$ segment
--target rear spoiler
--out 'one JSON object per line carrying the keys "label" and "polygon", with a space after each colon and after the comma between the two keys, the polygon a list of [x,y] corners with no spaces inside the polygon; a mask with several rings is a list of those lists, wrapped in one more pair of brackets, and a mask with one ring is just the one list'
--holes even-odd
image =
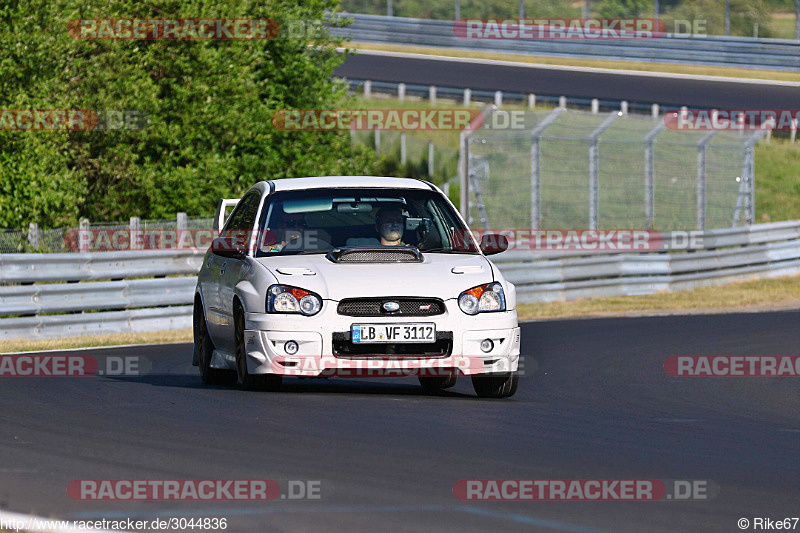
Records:
{"label": "rear spoiler", "polygon": [[229,215],[228,208],[232,211],[241,199],[221,199],[218,205],[217,211],[214,220],[214,225],[213,229],[217,232],[220,232],[226,222]]}

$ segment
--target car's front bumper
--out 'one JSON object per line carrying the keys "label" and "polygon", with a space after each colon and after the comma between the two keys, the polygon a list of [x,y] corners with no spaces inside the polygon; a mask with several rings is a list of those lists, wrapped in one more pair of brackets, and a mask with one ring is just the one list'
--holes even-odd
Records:
{"label": "car's front bumper", "polygon": [[[515,311],[486,313],[470,316],[460,311],[455,300],[447,300],[445,314],[422,317],[357,317],[338,315],[335,302],[328,301],[319,314],[312,316],[247,313],[244,340],[247,353],[248,372],[253,374],[278,373],[290,376],[313,377],[319,376],[396,375],[436,375],[436,371],[455,369],[466,375],[514,371],[518,369],[520,350],[520,332]],[[343,355],[334,340],[349,336],[352,324],[375,324],[434,323],[440,338],[451,338],[447,349],[439,353],[408,353],[401,355]],[[299,347],[296,353],[291,355],[285,351],[285,343],[295,341]],[[492,340],[494,348],[484,353],[479,346],[484,339]]]}

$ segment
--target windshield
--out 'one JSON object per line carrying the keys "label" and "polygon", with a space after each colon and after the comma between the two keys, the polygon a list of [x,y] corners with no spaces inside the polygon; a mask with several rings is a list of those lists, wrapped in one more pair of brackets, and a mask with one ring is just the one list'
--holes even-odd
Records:
{"label": "windshield", "polygon": [[389,246],[416,247],[421,251],[448,253],[478,253],[473,247],[465,246],[462,236],[466,230],[451,206],[440,193],[430,190],[386,189],[317,189],[311,190],[278,192],[269,197],[263,209],[256,255],[263,256],[310,253],[325,253],[333,248]]}

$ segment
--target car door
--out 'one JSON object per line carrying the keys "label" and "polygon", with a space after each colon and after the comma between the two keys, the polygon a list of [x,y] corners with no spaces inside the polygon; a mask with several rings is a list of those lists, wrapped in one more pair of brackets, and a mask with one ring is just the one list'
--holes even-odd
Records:
{"label": "car door", "polygon": [[[221,283],[230,263],[231,259],[218,253],[212,251],[209,255],[204,266],[207,270],[207,278],[208,282],[204,284],[204,297],[206,301],[208,331],[216,347],[224,350],[223,344],[229,335],[228,330],[233,327],[225,313],[224,308],[220,299]],[[239,201],[220,234],[222,236],[232,228],[240,226],[248,203],[248,196]]]}
{"label": "car door", "polygon": [[[220,339],[218,346],[225,351],[231,352],[235,349],[234,342],[233,304],[235,289],[244,274],[243,269],[249,267],[246,257],[241,258],[227,257],[225,261],[220,267],[218,298],[222,320],[226,324],[224,337]],[[238,211],[239,216],[234,220],[235,213],[231,215],[230,224],[226,224],[225,231],[230,232],[236,232],[241,231],[249,247],[261,198],[260,193],[254,191],[247,194],[242,200],[242,209]]]}
{"label": "car door", "polygon": [[198,274],[199,283],[209,335],[214,339],[216,330],[218,326],[220,314],[218,297],[220,277],[220,267],[223,258],[210,251],[206,254],[204,262]]}

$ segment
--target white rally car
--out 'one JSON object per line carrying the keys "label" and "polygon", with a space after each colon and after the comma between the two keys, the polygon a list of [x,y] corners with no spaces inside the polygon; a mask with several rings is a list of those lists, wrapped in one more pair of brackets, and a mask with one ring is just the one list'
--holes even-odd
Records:
{"label": "white rally car", "polygon": [[[237,201],[233,210],[205,257],[199,274],[194,303],[194,365],[198,366],[204,383],[239,383],[246,389],[276,390],[285,376],[315,377],[337,375],[391,375],[391,369],[403,369],[398,375],[416,375],[427,390],[452,388],[459,374],[470,376],[479,397],[511,397],[517,389],[520,343],[515,288],[485,256],[505,250],[509,243],[501,235],[485,235],[478,244],[454,206],[435,185],[416,179],[380,177],[312,177],[259,182]],[[224,220],[224,205],[217,218]]]}

